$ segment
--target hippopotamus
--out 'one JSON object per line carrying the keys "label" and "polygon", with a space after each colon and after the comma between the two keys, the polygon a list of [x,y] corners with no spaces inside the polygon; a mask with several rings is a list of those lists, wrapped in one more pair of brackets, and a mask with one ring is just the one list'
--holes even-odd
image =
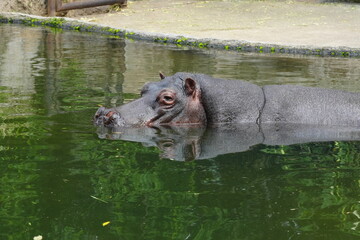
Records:
{"label": "hippopotamus", "polygon": [[146,84],[142,89],[140,98],[129,103],[113,108],[107,109],[101,106],[97,111],[94,118],[95,124],[110,127],[150,127],[155,128],[161,126],[211,126],[226,123],[238,124],[249,123],[254,123],[260,128],[265,124],[271,123],[280,124],[305,124],[335,126],[343,126],[360,127],[360,93],[355,93],[329,89],[291,85],[274,85],[260,86],[241,80],[224,80],[201,74],[181,72],[168,77],[160,73],[160,81]]}

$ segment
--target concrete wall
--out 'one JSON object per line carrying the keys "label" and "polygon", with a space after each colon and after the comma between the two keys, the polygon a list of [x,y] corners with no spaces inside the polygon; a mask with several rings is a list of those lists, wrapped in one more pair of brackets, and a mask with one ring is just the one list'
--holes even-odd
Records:
{"label": "concrete wall", "polygon": [[1,0],[0,3],[0,12],[18,12],[37,15],[46,15],[47,13],[47,9],[46,0]]}

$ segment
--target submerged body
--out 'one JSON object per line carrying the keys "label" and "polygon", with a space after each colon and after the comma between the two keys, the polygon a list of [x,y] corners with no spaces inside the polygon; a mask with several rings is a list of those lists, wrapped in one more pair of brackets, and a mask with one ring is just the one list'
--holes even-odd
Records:
{"label": "submerged body", "polygon": [[165,77],[161,74],[161,81],[147,84],[143,87],[140,98],[129,103],[115,108],[108,109],[100,107],[95,115],[95,121],[96,125],[128,127],[143,126],[153,127],[167,125],[214,125],[224,123],[256,123],[259,127],[265,123],[282,123],[301,124],[334,125],[360,127],[360,93],[353,93],[336,90],[290,85],[273,85],[261,87],[244,81],[218,79],[203,74],[177,73],[173,76]]}

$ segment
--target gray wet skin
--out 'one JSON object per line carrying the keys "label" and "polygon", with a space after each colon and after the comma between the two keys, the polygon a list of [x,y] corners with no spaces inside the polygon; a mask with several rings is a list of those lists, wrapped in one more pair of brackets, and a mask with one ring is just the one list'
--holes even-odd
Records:
{"label": "gray wet skin", "polygon": [[190,125],[214,125],[224,123],[256,123],[260,128],[262,124],[271,123],[312,124],[316,125],[360,127],[360,93],[353,93],[336,90],[290,85],[272,85],[261,87],[244,81],[217,79],[203,74],[177,73],[172,76],[166,77],[161,74],[161,81],[147,84],[143,87],[140,98],[129,103],[115,108],[107,109],[101,106],[96,113],[94,120],[95,124],[110,127],[128,127],[149,126],[147,127]]}

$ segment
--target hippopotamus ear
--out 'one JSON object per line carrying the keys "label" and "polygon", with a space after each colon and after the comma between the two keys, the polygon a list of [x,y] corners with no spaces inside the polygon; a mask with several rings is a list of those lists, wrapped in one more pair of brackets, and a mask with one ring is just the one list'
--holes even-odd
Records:
{"label": "hippopotamus ear", "polygon": [[185,91],[188,96],[192,96],[194,98],[197,96],[200,90],[197,88],[197,84],[196,81],[190,78],[187,78],[185,81]]}
{"label": "hippopotamus ear", "polygon": [[160,75],[161,80],[165,78],[165,75],[161,72],[159,72],[159,77]]}

